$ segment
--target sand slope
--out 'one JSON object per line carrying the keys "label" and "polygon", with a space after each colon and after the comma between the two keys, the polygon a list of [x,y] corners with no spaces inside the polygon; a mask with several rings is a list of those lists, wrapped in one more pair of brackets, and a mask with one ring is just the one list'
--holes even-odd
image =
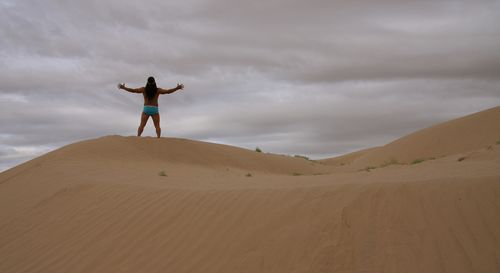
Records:
{"label": "sand slope", "polygon": [[354,164],[358,167],[365,166],[377,166],[392,161],[396,161],[400,163],[411,163],[416,160],[423,159],[433,159],[483,148],[493,145],[500,140],[500,107],[496,107],[491,109],[433,126],[413,133],[390,143],[384,146],[353,153],[348,155],[333,159],[327,159],[322,162],[335,165],[340,162],[348,164]]}
{"label": "sand slope", "polygon": [[157,139],[150,137],[141,138],[131,137],[110,136],[94,140],[85,141],[62,148],[51,156],[51,160],[77,160],[84,161],[91,160],[114,161],[128,161],[133,158],[136,162],[146,162],[170,164],[184,164],[212,168],[232,168],[284,174],[294,170],[298,172],[311,174],[322,168],[321,164],[290,156],[262,153],[226,145],[202,142],[184,139],[168,138]]}
{"label": "sand slope", "polygon": [[[500,272],[500,145],[495,144],[500,138],[494,126],[477,125],[491,122],[499,112],[495,109],[452,122],[453,128],[485,128],[481,137],[474,133],[465,135],[455,144],[438,151],[446,156],[411,165],[390,165],[367,171],[362,171],[290,157],[258,153],[234,147],[179,139],[160,139],[111,136],[70,145],[0,174],[0,272],[312,272]],[[412,146],[434,138],[450,138],[457,130],[439,125],[414,134],[386,146],[400,148],[403,152],[391,155],[404,156],[406,152],[421,152]],[[388,153],[389,148],[381,148],[351,156],[352,164],[363,156]],[[166,176],[158,175],[163,170]]]}

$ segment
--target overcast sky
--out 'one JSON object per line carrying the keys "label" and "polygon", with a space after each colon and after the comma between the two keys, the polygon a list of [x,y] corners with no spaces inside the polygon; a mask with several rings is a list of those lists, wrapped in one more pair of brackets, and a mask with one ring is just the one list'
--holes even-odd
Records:
{"label": "overcast sky", "polygon": [[[500,1],[380,0],[376,1],[318,0],[300,1],[292,0],[244,1],[223,0],[143,1],[119,0],[43,0],[0,0],[0,171],[72,142],[108,135],[135,135],[143,104],[141,95],[119,91],[115,85],[121,81],[132,87],[143,87],[148,76],[154,76],[160,87],[169,88],[184,82],[185,90],[160,97],[161,124],[164,136],[185,138],[233,145],[253,149],[257,146],[267,152],[322,158],[385,144],[404,135],[437,123],[500,105]],[[154,127],[149,122],[143,135],[154,136]]]}

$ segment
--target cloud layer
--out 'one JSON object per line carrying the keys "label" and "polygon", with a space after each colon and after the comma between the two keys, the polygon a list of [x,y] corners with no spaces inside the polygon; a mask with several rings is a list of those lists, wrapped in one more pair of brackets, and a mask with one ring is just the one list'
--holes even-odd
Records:
{"label": "cloud layer", "polygon": [[[500,1],[354,1],[287,1],[281,0],[262,2],[218,0],[161,1],[75,1],[0,1],[0,69],[0,171],[39,154],[74,141],[111,134],[134,135],[138,123],[142,101],[139,95],[116,90],[116,83],[125,82],[130,86],[143,86],[148,75],[156,76],[159,86],[170,87],[182,81],[187,90],[162,97],[160,103],[163,131],[170,136],[212,141],[251,148],[257,146],[269,152],[325,157],[386,143],[405,134],[436,123],[498,105],[500,99]],[[154,135],[150,124],[144,135]]]}

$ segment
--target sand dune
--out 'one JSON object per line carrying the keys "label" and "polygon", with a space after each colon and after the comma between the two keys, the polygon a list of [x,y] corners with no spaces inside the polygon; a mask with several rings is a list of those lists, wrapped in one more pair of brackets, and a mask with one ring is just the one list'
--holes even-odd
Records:
{"label": "sand dune", "polygon": [[[500,112],[499,107],[423,130],[381,147],[319,162],[297,158],[256,152],[230,146],[169,138],[160,139],[112,136],[72,144],[0,174],[0,272],[312,272],[500,272],[500,144],[499,124]],[[417,164],[392,164],[359,171],[360,167],[394,158],[400,163],[428,157],[436,157]]]}
{"label": "sand dune", "polygon": [[213,168],[231,168],[276,173],[289,174],[292,170],[299,173],[310,174],[317,172],[322,168],[321,164],[290,156],[260,153],[254,151],[226,145],[201,142],[184,139],[166,138],[159,139],[148,137],[142,138],[130,137],[110,136],[94,140],[85,141],[65,147],[51,155],[51,160],[73,160],[86,161],[91,160],[114,161],[129,161],[132,157],[135,161],[170,164],[182,164]]}
{"label": "sand dune", "polygon": [[411,163],[416,160],[434,159],[484,148],[495,144],[500,138],[500,107],[496,107],[491,109],[433,126],[416,132],[401,138],[384,146],[370,149],[354,153],[338,158],[324,160],[324,163],[331,164],[347,163],[359,166],[378,166],[387,162],[396,161],[400,163]]}

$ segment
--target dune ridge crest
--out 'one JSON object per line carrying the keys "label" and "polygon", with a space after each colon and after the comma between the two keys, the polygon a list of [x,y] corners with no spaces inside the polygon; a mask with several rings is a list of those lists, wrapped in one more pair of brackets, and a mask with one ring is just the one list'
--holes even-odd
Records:
{"label": "dune ridge crest", "polygon": [[38,161],[43,162],[99,161],[103,163],[115,162],[145,164],[151,163],[152,165],[159,164],[170,165],[174,164],[187,165],[208,168],[217,168],[221,169],[232,168],[243,170],[282,174],[293,172],[304,174],[311,174],[325,170],[323,165],[312,160],[292,156],[272,154],[263,152],[258,152],[242,148],[227,145],[177,138],[164,138],[142,137],[107,136],[71,144],[39,158]]}
{"label": "dune ridge crest", "polygon": [[393,161],[406,164],[411,163],[416,160],[421,160],[434,159],[443,157],[472,151],[494,145],[500,140],[500,106],[432,126],[415,132],[400,138],[383,146],[367,149],[338,157],[324,160],[322,162],[333,165],[337,165],[343,162],[357,166],[378,166],[385,163]]}

